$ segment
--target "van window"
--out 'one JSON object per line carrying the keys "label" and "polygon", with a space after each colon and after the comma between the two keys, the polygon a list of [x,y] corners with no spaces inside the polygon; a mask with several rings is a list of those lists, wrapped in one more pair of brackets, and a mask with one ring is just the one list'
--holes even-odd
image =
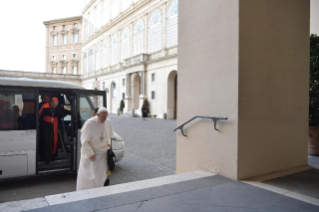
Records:
{"label": "van window", "polygon": [[26,90],[22,91],[17,89],[5,89],[0,91],[0,130],[20,130],[35,129],[36,124],[35,103],[35,92],[32,90]]}

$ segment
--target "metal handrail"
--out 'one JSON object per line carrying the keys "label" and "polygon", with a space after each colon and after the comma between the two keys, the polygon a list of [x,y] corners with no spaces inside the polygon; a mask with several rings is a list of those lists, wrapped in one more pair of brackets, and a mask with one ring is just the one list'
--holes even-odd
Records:
{"label": "metal handrail", "polygon": [[187,121],[172,131],[175,131],[179,129],[180,129],[183,136],[187,137],[188,136],[184,134],[184,132],[183,127],[188,123],[197,118],[201,118],[212,119],[214,123],[214,128],[216,131],[220,131],[216,128],[217,121],[220,120],[226,120],[229,118],[225,117],[221,117],[205,116],[194,116],[193,118]]}

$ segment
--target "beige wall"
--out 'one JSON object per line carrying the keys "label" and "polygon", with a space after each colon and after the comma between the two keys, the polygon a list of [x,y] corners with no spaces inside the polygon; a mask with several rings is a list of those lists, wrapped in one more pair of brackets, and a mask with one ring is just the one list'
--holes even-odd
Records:
{"label": "beige wall", "polygon": [[310,24],[311,22],[310,27],[310,31],[311,33],[319,35],[319,0],[311,0],[311,6],[310,13],[311,17]]}
{"label": "beige wall", "polygon": [[212,120],[197,120],[185,126],[190,129],[186,131],[187,137],[183,137],[179,131],[177,134],[177,173],[186,172],[196,170],[202,170],[221,174],[233,178],[237,178],[237,167],[238,101],[238,28],[239,27],[238,14],[239,6],[238,1],[232,0],[204,0],[198,1],[195,5],[193,0],[183,0],[179,2],[179,39],[178,72],[178,103],[177,126],[196,115],[222,116],[226,116],[230,119],[227,121],[220,121],[217,126],[220,130],[220,132],[215,131]]}
{"label": "beige wall", "polygon": [[195,4],[191,0],[179,1],[179,54],[178,115],[177,126],[196,115],[224,116],[228,117],[228,121],[220,121],[217,125],[219,132],[213,131],[213,122],[209,120],[198,120],[191,123],[186,126],[188,137],[183,137],[178,131],[177,136],[177,173],[198,170],[203,170],[224,175],[236,179],[241,179],[307,164],[308,93],[309,69],[309,0],[202,0]]}
{"label": "beige wall", "polygon": [[239,71],[239,109],[238,160],[238,178],[240,179],[307,164],[308,101],[309,89],[309,13],[310,9],[309,0],[240,0]]}

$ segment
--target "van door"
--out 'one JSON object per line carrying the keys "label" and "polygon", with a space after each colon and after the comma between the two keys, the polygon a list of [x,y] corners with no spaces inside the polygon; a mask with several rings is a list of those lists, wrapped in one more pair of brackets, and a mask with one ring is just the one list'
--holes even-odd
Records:
{"label": "van door", "polygon": [[77,115],[76,119],[77,127],[78,128],[76,137],[77,145],[77,156],[75,160],[76,168],[76,173],[78,170],[81,156],[81,129],[86,120],[87,120],[92,117],[92,112],[95,108],[100,107],[102,106],[107,107],[106,98],[106,92],[104,91],[88,90],[79,90],[77,94]]}

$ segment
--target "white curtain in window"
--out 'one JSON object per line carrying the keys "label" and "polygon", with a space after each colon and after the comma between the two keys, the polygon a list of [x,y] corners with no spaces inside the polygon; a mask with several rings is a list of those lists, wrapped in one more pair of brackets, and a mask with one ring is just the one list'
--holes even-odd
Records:
{"label": "white curtain in window", "polygon": [[75,33],[73,35],[73,41],[74,43],[78,43],[78,35],[79,34]]}
{"label": "white curtain in window", "polygon": [[63,35],[63,44],[67,44],[67,35]]}
{"label": "white curtain in window", "polygon": [[118,37],[116,33],[115,35],[113,35],[111,43],[111,65],[114,65],[118,63]]}
{"label": "white curtain in window", "polygon": [[84,31],[83,29],[84,34],[84,38],[85,40],[88,36],[88,20],[86,17],[84,20]]}
{"label": "white curtain in window", "polygon": [[122,33],[121,42],[121,60],[123,63],[124,59],[126,59],[130,57],[130,31],[127,26],[123,31]]}
{"label": "white curtain in window", "polygon": [[88,54],[84,53],[83,60],[83,74],[86,74],[87,72],[87,66],[88,62],[87,59],[88,61],[87,55]]}
{"label": "white curtain in window", "polygon": [[65,74],[66,74],[66,67],[63,67],[62,69],[62,73]]}
{"label": "white curtain in window", "polygon": [[135,23],[133,38],[133,54],[134,56],[140,54],[142,54],[144,50],[144,24],[142,20],[138,20],[136,24]]}
{"label": "white curtain in window", "polygon": [[105,68],[109,66],[109,46],[107,40],[104,40],[103,45],[102,60],[102,68]]}
{"label": "white curtain in window", "polygon": [[56,73],[56,68],[53,68],[52,71],[55,75]]}
{"label": "white curtain in window", "polygon": [[178,0],[174,0],[169,7],[167,15],[167,47],[170,47],[177,46],[178,42]]}
{"label": "white curtain in window", "polygon": [[148,39],[149,53],[152,53],[161,50],[162,46],[162,25],[161,20],[162,22],[161,14],[159,10],[156,10],[151,14],[149,22]]}
{"label": "white curtain in window", "polygon": [[95,62],[96,66],[95,64],[95,70],[99,70],[100,68],[100,51],[99,44],[97,44],[95,48]]}
{"label": "white curtain in window", "polygon": [[119,0],[112,0],[112,19],[116,18],[118,16],[119,12]]}
{"label": "white curtain in window", "polygon": [[77,67],[75,65],[73,68],[73,74],[76,75],[77,75]]}
{"label": "white curtain in window", "polygon": [[52,39],[53,45],[57,45],[57,36],[55,35],[51,37],[53,38]]}
{"label": "white curtain in window", "polygon": [[93,51],[92,48],[89,52],[89,66],[88,71],[90,74],[93,70]]}
{"label": "white curtain in window", "polygon": [[132,2],[132,0],[122,0],[122,12],[128,9],[130,6]]}
{"label": "white curtain in window", "polygon": [[101,3],[100,3],[97,8],[97,18],[96,22],[97,26],[97,30],[99,30],[101,27],[101,20],[102,22],[101,15],[102,15],[101,11],[102,7],[101,9]]}
{"label": "white curtain in window", "polygon": [[103,17],[103,25],[107,24],[109,22],[110,18],[110,0],[104,0],[104,4]]}

